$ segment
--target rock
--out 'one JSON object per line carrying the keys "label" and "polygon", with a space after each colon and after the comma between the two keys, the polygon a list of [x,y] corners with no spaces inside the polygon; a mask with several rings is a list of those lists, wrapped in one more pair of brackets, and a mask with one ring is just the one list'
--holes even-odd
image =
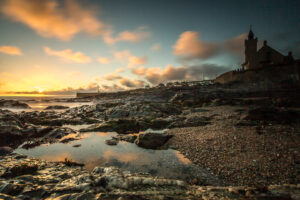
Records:
{"label": "rock", "polygon": [[171,122],[167,120],[163,119],[153,119],[150,123],[149,127],[152,129],[157,130],[159,130],[167,128],[168,126]]}
{"label": "rock", "polygon": [[54,106],[49,106],[44,109],[47,110],[62,110],[67,109],[70,107],[58,105],[52,105]]}
{"label": "rock", "polygon": [[78,167],[76,166],[82,167],[85,165],[81,163],[78,163],[67,158],[65,158],[65,159],[62,163],[69,167],[75,167],[73,166]]}
{"label": "rock", "polygon": [[61,140],[60,139],[60,143],[65,143],[65,144],[70,142],[73,141],[78,140],[78,138],[66,138]]}
{"label": "rock", "polygon": [[101,112],[103,112],[107,109],[101,104],[96,104],[96,111]]}
{"label": "rock", "polygon": [[132,143],[134,143],[137,138],[137,135],[131,134],[124,135],[118,134],[119,135],[112,137],[115,138],[118,140],[124,141]]}
{"label": "rock", "polygon": [[296,123],[299,119],[300,115],[298,112],[291,110],[280,109],[272,107],[261,107],[255,109],[249,110],[248,115],[243,119],[246,120],[260,122],[267,123],[271,122],[279,124],[289,124]]}
{"label": "rock", "polygon": [[[52,162],[45,161],[28,157],[23,157],[19,155],[10,154],[1,158],[0,170],[5,169],[9,171],[15,166],[26,164],[27,166],[38,165],[39,167],[35,173],[10,177],[0,177],[0,199],[8,200],[31,199],[57,200],[106,199],[125,199],[129,200],[148,199],[158,200],[163,199],[254,199],[298,199],[299,195],[299,185],[292,185],[288,184],[271,186],[263,188],[258,188],[243,186],[236,187],[228,186],[202,186],[190,185],[183,181],[172,179],[167,179],[160,177],[154,177],[146,173],[132,173],[128,171],[123,171],[116,167],[95,167],[91,173],[80,167],[72,165],[68,166],[66,163]],[[251,190],[251,194],[247,191]]]}
{"label": "rock", "polygon": [[180,114],[181,112],[177,107],[169,103],[159,103],[161,104],[153,103],[126,103],[128,104],[120,105],[107,109],[104,114],[110,119],[118,119],[142,117],[143,118],[150,118],[152,119],[171,115]]}
{"label": "rock", "polygon": [[135,120],[119,119],[117,120],[112,120],[99,124],[93,125],[85,129],[80,129],[80,132],[90,132],[94,131],[109,132],[116,132],[122,134],[132,133],[136,133],[140,131],[140,127],[139,123]]}
{"label": "rock", "polygon": [[163,134],[159,133],[153,133],[149,132],[151,133],[143,133],[139,134],[135,142],[139,147],[141,147],[151,149],[157,149],[166,143],[172,136],[172,135]]}
{"label": "rock", "polygon": [[6,172],[0,177],[9,178],[20,176],[26,174],[31,174],[35,173],[38,169],[38,166],[34,164],[23,163],[18,163],[20,164],[12,166],[6,170]]}
{"label": "rock", "polygon": [[59,139],[71,133],[75,133],[77,132],[70,128],[57,128],[53,130],[46,135],[47,137]]}
{"label": "rock", "polygon": [[71,146],[77,148],[81,146],[81,144],[78,144]]}
{"label": "rock", "polygon": [[120,140],[115,139],[117,138],[113,138],[111,139],[103,141],[108,145],[117,145],[119,141]]}
{"label": "rock", "polygon": [[42,144],[41,141],[30,141],[25,143],[24,143],[21,148],[25,149],[29,149],[34,148],[41,145]]}
{"label": "rock", "polygon": [[213,118],[211,117],[199,117],[195,116],[197,117],[189,117],[185,119],[178,119],[171,124],[170,125],[168,128],[175,128],[186,127],[190,127],[205,126],[211,123],[210,120]]}
{"label": "rock", "polygon": [[5,194],[0,193],[0,199],[3,200],[21,200],[21,199],[14,196],[12,196]]}
{"label": "rock", "polygon": [[0,107],[15,108],[24,109],[28,109],[31,107],[25,103],[19,102],[20,101],[11,100],[7,100],[1,99],[0,102]]}
{"label": "rock", "polygon": [[0,131],[1,129],[0,136],[0,146],[12,146],[18,144],[23,139],[25,135],[23,134],[22,133],[22,129],[21,129],[17,126],[1,126],[0,124]]}
{"label": "rock", "polygon": [[5,156],[5,155],[10,153],[13,152],[13,149],[7,146],[2,146],[4,147],[0,147],[0,156]]}

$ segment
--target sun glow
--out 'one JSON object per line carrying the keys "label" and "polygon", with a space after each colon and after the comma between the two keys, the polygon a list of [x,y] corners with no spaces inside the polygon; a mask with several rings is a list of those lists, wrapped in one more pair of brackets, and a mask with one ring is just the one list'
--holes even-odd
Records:
{"label": "sun glow", "polygon": [[33,87],[37,90],[37,92],[41,93],[45,90],[39,86],[38,86]]}

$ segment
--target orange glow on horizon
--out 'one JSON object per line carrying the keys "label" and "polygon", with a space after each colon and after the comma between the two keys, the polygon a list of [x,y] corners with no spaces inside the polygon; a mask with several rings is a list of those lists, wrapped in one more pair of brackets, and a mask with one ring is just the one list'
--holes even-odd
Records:
{"label": "orange glow on horizon", "polygon": [[[26,93],[24,94],[20,93],[20,94],[4,93],[0,93],[0,96],[21,96],[36,97],[45,97],[58,96],[62,96],[60,95],[55,95],[41,94],[43,93],[37,94],[26,94]],[[72,95],[62,95],[65,96],[74,96]]]}

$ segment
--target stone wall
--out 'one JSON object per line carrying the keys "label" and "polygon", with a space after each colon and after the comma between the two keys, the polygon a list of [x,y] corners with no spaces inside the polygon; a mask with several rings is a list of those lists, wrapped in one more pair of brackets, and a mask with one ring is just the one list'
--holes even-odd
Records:
{"label": "stone wall", "polygon": [[298,83],[300,87],[300,60],[296,60],[293,64],[279,65],[271,65],[255,69],[240,71],[230,71],[223,74],[218,77],[214,80],[214,84],[215,83],[225,84],[234,82],[253,83],[271,83],[269,84],[277,83],[281,83],[285,81],[290,81]]}
{"label": "stone wall", "polygon": [[99,95],[99,93],[76,93],[76,97],[78,98],[93,97]]}

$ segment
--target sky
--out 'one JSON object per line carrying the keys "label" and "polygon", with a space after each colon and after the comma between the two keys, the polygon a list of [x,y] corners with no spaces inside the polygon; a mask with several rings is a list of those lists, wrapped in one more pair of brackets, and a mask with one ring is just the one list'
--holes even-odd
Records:
{"label": "sky", "polygon": [[77,91],[96,91],[98,87],[102,92],[117,91],[156,85],[173,81],[191,81],[207,79],[211,79],[227,71],[239,68],[244,58],[244,41],[249,31],[250,25],[261,46],[263,40],[267,40],[269,45],[284,54],[292,50],[294,58],[300,58],[300,0],[229,0],[225,1],[217,0],[206,1],[202,0],[162,0],[158,1],[136,0],[0,0],[0,94],[73,94]]}

